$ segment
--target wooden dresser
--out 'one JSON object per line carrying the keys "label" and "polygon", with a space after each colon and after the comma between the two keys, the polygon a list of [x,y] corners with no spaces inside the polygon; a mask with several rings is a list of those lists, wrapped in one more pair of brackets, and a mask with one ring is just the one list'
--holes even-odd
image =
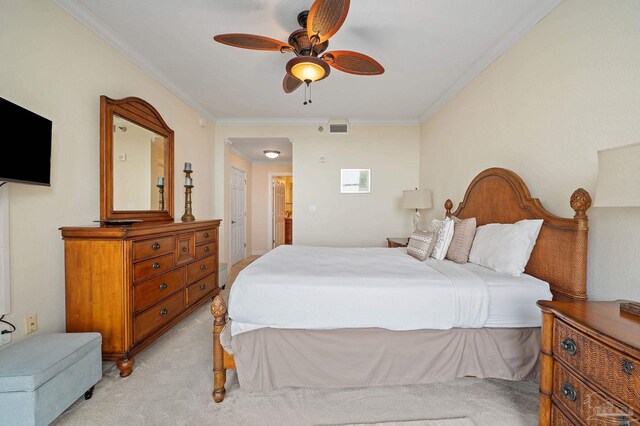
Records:
{"label": "wooden dresser", "polygon": [[619,310],[620,301],[602,302],[581,302],[541,301],[537,304],[542,310],[543,318],[542,329],[539,425],[640,425],[640,317]]}
{"label": "wooden dresser", "polygon": [[186,223],[154,222],[127,227],[61,227],[65,248],[66,314],[66,332],[82,332],[93,331],[102,333],[103,359],[117,361],[121,376],[128,376],[132,371],[134,356],[198,306],[218,294],[218,237],[219,219]]}

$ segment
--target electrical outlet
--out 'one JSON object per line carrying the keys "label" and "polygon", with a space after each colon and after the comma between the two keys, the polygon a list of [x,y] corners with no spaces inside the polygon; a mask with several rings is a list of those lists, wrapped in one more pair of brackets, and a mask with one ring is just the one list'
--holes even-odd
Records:
{"label": "electrical outlet", "polygon": [[[11,333],[7,333],[3,334],[0,334],[0,346],[2,346],[11,343]],[[9,327],[7,327],[3,324],[0,324],[0,331],[3,330],[9,330]]]}
{"label": "electrical outlet", "polygon": [[33,314],[26,317],[25,318],[25,334],[29,334],[34,332],[38,330],[38,327],[37,314]]}

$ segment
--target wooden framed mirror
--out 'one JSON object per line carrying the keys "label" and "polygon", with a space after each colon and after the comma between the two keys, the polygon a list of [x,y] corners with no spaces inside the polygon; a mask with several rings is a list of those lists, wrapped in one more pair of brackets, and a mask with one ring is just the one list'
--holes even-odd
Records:
{"label": "wooden framed mirror", "polygon": [[140,98],[132,97],[116,100],[101,95],[100,100],[101,122],[100,184],[101,190],[100,202],[101,206],[100,219],[104,222],[112,222],[132,220],[153,221],[166,221],[173,220],[173,179],[174,133],[154,107]]}

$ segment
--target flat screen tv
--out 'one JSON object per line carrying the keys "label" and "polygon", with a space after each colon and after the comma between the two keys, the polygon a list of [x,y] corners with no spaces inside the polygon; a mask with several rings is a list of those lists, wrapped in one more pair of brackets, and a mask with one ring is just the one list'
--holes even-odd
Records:
{"label": "flat screen tv", "polygon": [[15,138],[6,139],[0,151],[0,182],[5,181],[50,186],[51,152],[52,121],[0,97],[0,121],[5,129],[16,129]]}

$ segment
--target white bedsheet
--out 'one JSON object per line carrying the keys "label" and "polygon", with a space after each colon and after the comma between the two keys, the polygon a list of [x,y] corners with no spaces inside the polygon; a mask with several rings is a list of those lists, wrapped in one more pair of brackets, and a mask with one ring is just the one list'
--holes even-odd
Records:
{"label": "white bedsheet", "polygon": [[553,300],[548,283],[525,273],[517,277],[507,274],[499,273],[487,268],[470,263],[459,266],[481,277],[488,286],[490,298],[489,313],[484,326],[490,328],[503,328],[536,327],[541,325],[541,309],[535,304],[539,300]]}
{"label": "white bedsheet", "polygon": [[449,261],[430,260],[421,262],[406,254],[406,249],[370,248],[334,248],[284,245],[272,250],[241,271],[232,286],[229,302],[229,315],[232,320],[232,335],[262,327],[316,329],[379,327],[394,330],[469,328],[484,327],[489,315],[490,293],[482,275]]}

